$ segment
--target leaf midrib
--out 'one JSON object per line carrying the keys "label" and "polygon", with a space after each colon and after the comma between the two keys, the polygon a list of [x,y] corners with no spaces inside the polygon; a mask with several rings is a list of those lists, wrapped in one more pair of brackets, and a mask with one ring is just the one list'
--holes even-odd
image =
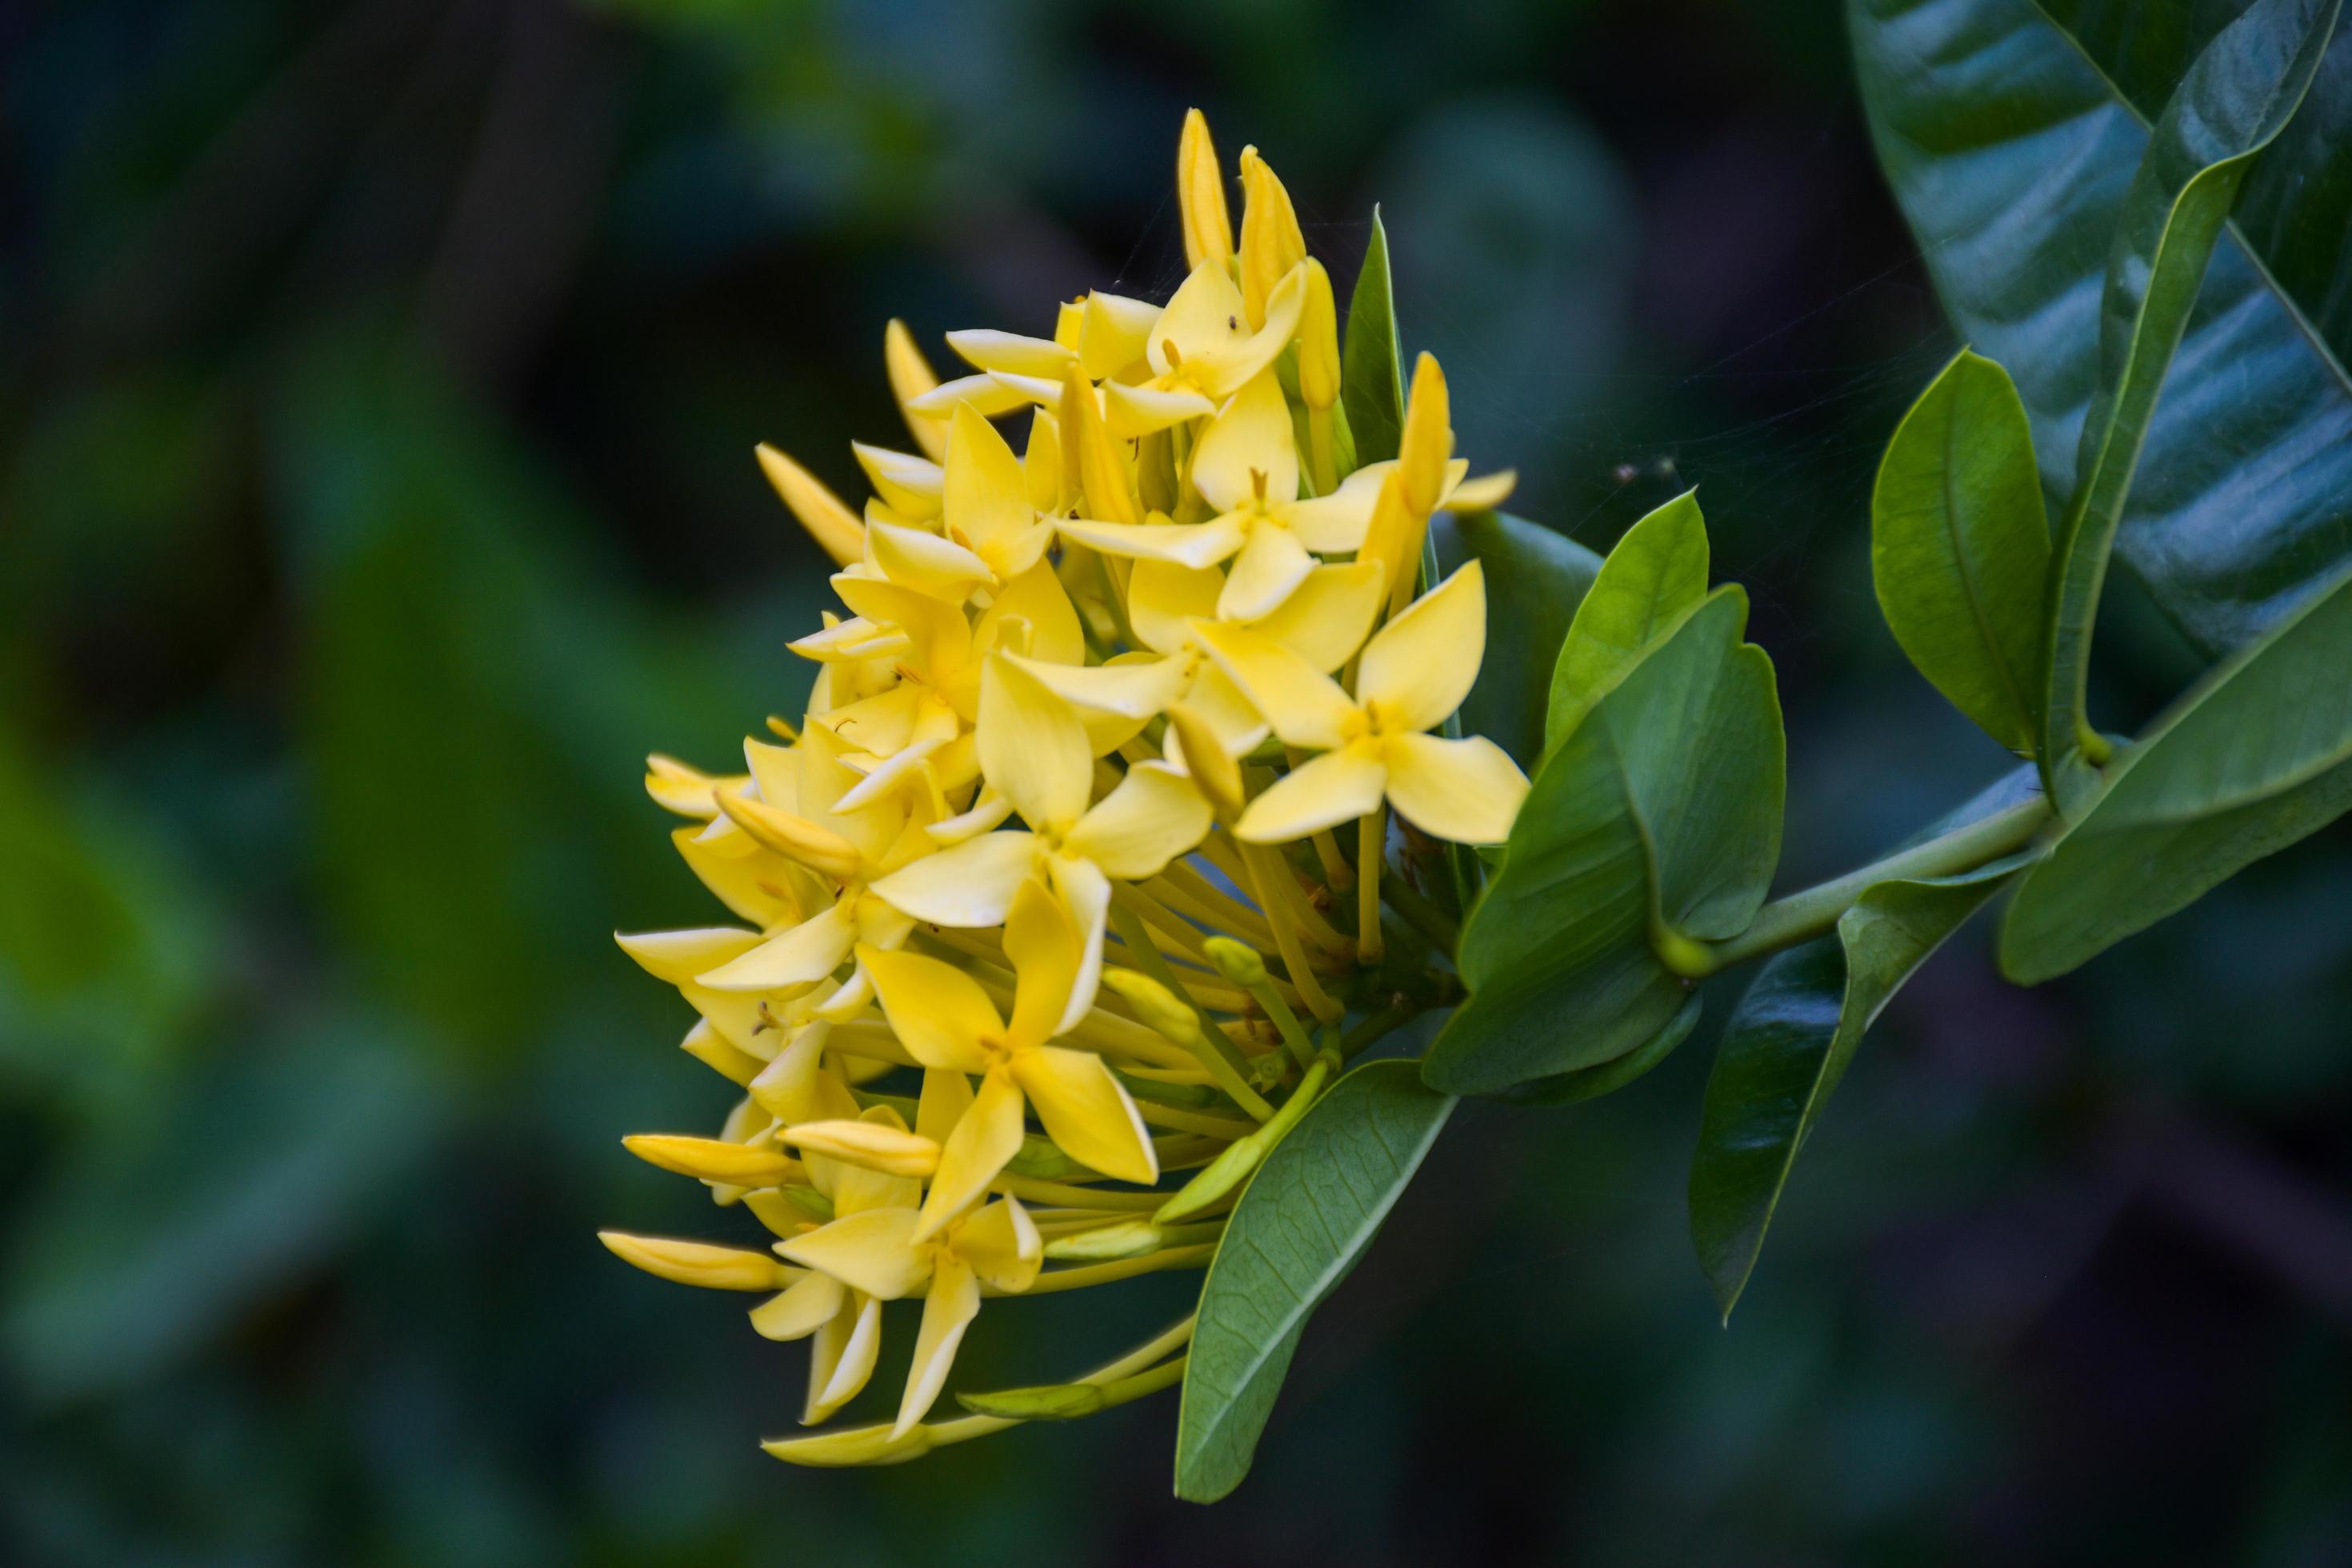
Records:
{"label": "leaf midrib", "polygon": [[2033,710],[2010,666],[2005,648],[1997,637],[1977,584],[1971,558],[1959,521],[1959,508],[1955,476],[1959,421],[1955,417],[1947,416],[1941,480],[1945,495],[1944,512],[1958,572],[1972,616],[2018,722],[2019,731],[2031,745],[2037,729]]}
{"label": "leaf midrib", "polygon": [[[2266,290],[2278,303],[2348,398],[2352,398],[2352,374],[2315,326],[2293,295],[2279,282],[2263,256],[2250,241],[2232,215],[2225,219],[2224,232],[2253,268]],[[2126,110],[2144,132],[2152,136],[2153,121],[2126,93],[2116,79],[2088,50],[2080,38],[2051,13],[2043,0],[2025,0],[2027,4],[2091,71],[2116,103]]]}

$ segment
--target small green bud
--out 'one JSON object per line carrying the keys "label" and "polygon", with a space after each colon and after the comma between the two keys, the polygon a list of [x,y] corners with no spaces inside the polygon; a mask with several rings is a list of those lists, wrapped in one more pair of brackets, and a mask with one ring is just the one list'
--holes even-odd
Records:
{"label": "small green bud", "polygon": [[1100,983],[1131,1005],[1146,1026],[1178,1044],[1191,1045],[1199,1037],[1200,1024],[1192,1009],[1164,984],[1138,970],[1107,965]]}
{"label": "small green bud", "polygon": [[1098,1262],[1141,1256],[1161,1248],[1166,1239],[1160,1226],[1146,1218],[1135,1217],[1058,1237],[1045,1244],[1045,1258],[1052,1261]]}
{"label": "small green bud", "polygon": [[1207,954],[1222,974],[1235,984],[1244,987],[1252,987],[1267,984],[1269,977],[1263,956],[1248,945],[1229,937],[1211,936],[1202,944]]}

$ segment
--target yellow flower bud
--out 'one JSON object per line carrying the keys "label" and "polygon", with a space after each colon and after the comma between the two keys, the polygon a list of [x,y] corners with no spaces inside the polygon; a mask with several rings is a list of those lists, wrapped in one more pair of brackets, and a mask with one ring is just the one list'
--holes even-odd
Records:
{"label": "yellow flower bud", "polygon": [[731,792],[721,792],[718,797],[721,809],[755,841],[827,877],[845,880],[857,873],[862,860],[855,844],[830,830],[756,799]]}
{"label": "yellow flower bud", "polygon": [[780,1289],[792,1283],[797,1273],[767,1253],[614,1230],[600,1231],[599,1237],[614,1255],[648,1273],[674,1282],[709,1289],[758,1291]]}
{"label": "yellow flower bud", "polygon": [[940,381],[902,320],[892,319],[886,329],[885,355],[887,375],[909,432],[926,455],[935,461],[944,460],[947,433],[942,422],[915,413],[908,405],[937,388]]}
{"label": "yellow flower bud", "polygon": [[775,1186],[802,1173],[799,1161],[772,1147],[745,1145],[725,1140],[682,1135],[642,1134],[624,1138],[624,1145],[630,1152],[662,1169],[708,1181],[753,1187]]}
{"label": "yellow flower bud", "polygon": [[1206,258],[1222,266],[1229,264],[1234,253],[1234,242],[1222,174],[1204,115],[1196,108],[1188,110],[1180,142],[1177,178],[1188,268],[1196,268]]}
{"label": "yellow flower bud", "polygon": [[1062,443],[1074,460],[1077,485],[1074,493],[1083,495],[1086,515],[1094,521],[1130,524],[1143,521],[1143,514],[1118,442],[1110,435],[1094,390],[1079,368],[1072,365],[1066,373],[1059,423]]}
{"label": "yellow flower bud", "polygon": [[1310,409],[1328,410],[1340,399],[1342,373],[1335,298],[1328,274],[1319,261],[1310,258],[1306,260],[1306,285],[1299,327],[1297,364],[1301,396]]}
{"label": "yellow flower bud", "polygon": [[1047,1260],[1091,1262],[1113,1260],[1144,1255],[1159,1249],[1164,1242],[1160,1227],[1146,1218],[1135,1217],[1081,1231],[1046,1242],[1043,1254]]}
{"label": "yellow flower bud", "polygon": [[1447,465],[1453,455],[1454,437],[1450,422],[1450,404],[1444,374],[1434,357],[1425,352],[1418,356],[1401,439],[1400,471],[1404,480],[1403,499],[1415,514],[1425,519],[1437,506],[1444,494]]}
{"label": "yellow flower bud", "polygon": [[1266,984],[1270,978],[1262,955],[1247,945],[1229,937],[1211,936],[1203,940],[1202,948],[1220,973],[1237,985],[1250,987]]}
{"label": "yellow flower bud", "polygon": [[771,485],[811,536],[836,564],[846,566],[858,563],[864,556],[864,521],[819,480],[779,449],[762,442],[755,451]]}
{"label": "yellow flower bud", "polygon": [[1252,145],[1240,155],[1245,202],[1240,241],[1240,278],[1247,321],[1253,331],[1265,323],[1267,300],[1286,275],[1307,257],[1306,247],[1293,205],[1283,184]]}
{"label": "yellow flower bud", "polygon": [[784,1129],[777,1136],[804,1152],[821,1154],[889,1175],[928,1177],[937,1169],[940,1146],[931,1139],[907,1131],[901,1127],[861,1120],[824,1120],[806,1122]]}
{"label": "yellow flower bud", "polygon": [[1197,1037],[1200,1028],[1198,1017],[1187,1005],[1159,981],[1137,970],[1121,967],[1105,967],[1100,983],[1129,1003],[1148,1027],[1182,1045]]}

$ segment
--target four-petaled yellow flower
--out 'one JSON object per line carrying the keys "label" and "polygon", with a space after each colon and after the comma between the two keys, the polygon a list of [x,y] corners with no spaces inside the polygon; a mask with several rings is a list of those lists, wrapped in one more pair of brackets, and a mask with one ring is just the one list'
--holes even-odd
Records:
{"label": "four-petaled yellow flower", "polygon": [[1409,822],[1435,837],[1471,845],[1503,841],[1529,787],[1525,774],[1501,748],[1484,737],[1448,739],[1425,734],[1460,707],[1475,679],[1484,652],[1486,605],[1482,565],[1474,560],[1372,636],[1361,653],[1354,697],[1297,654],[1250,628],[1201,621],[1195,631],[1287,746],[1323,752],[1251,801],[1235,831],[1245,841],[1266,843],[1297,838],[1372,813],[1386,800]]}

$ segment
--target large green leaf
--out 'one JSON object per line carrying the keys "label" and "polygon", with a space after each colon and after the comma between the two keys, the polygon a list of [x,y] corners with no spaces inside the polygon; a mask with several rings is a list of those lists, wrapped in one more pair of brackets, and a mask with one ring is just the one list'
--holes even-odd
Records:
{"label": "large green leaf", "polygon": [[1400,447],[1404,402],[1401,348],[1393,304],[1388,242],[1378,207],[1374,209],[1366,252],[1349,300],[1343,346],[1341,401],[1360,465],[1396,458]]}
{"label": "large green leaf", "polygon": [[1525,766],[1533,767],[1542,752],[1548,700],[1546,653],[1560,647],[1603,562],[1592,551],[1538,523],[1502,512],[1481,512],[1450,518],[1442,513],[1433,527],[1442,571],[1449,573],[1471,558],[1484,564],[1488,603],[1487,657],[1461,713],[1465,730],[1495,740]]}
{"label": "large green leaf", "polygon": [[[1861,87],[1880,158],[1960,335],[2013,374],[2030,417],[2047,494],[2061,507],[2074,489],[2078,442],[2098,375],[2101,287],[2124,202],[2158,114],[2192,57],[2242,7],[2229,0],[1848,0]],[[2215,254],[2153,418],[2116,542],[2116,552],[2192,639],[2215,653],[2247,642],[2352,554],[2352,295],[2345,278],[2343,238],[2352,188],[2352,38],[2337,37],[2299,119],[2258,161]]]}
{"label": "large green leaf", "polygon": [[2036,742],[2049,540],[2027,419],[2009,374],[1998,364],[1965,350],[1933,382],[1895,430],[1879,469],[1873,495],[1873,571],[1877,597],[1891,630],[1918,670],[1961,711],[2011,750],[2030,753]]}
{"label": "large green leaf", "polygon": [[[1799,1152],[1866,1030],[1902,984],[2029,857],[2021,853],[1954,877],[1885,881],[1870,888],[1840,919],[1835,933],[1779,954],[1762,969],[1727,1024],[1706,1090],[1688,1187],[1690,1235],[1726,1320],[1746,1285]],[[1926,837],[1986,816],[2032,794],[2032,773],[2022,769],[1931,828]]]}
{"label": "large green leaf", "polygon": [[2077,762],[2103,763],[2107,750],[2086,713],[2090,651],[2107,562],[2161,388],[2221,230],[2254,155],[2273,140],[2302,102],[2333,28],[2339,0],[2259,0],[2200,53],[2155,126],[2141,164],[2124,197],[2120,224],[2110,256],[2101,309],[2098,372],[2079,447],[2074,494],[2061,524],[2051,603],[2040,754],[2045,776],[2062,807],[2071,811],[2092,792],[2093,782]]}
{"label": "large green leaf", "polygon": [[1616,683],[1539,770],[1507,846],[1500,871],[1470,916],[1461,941],[1461,973],[1471,995],[1442,1029],[1423,1065],[1429,1082],[1448,1091],[1492,1093],[1613,1060],[1654,1038],[1684,1005],[1686,984],[1657,957],[1661,940],[1727,937],[1745,928],[1764,899],[1778,856],[1785,773],[1784,743],[1769,660],[1743,640],[1747,600],[1735,585],[1718,590]]}
{"label": "large green leaf", "polygon": [[1366,1063],[1340,1079],[1270,1153],[1237,1205],[1204,1283],[1183,1383],[1175,1467],[1176,1495],[1200,1503],[1222,1499],[1243,1480],[1308,1317],[1353,1269],[1439,1133],[1455,1101],[1425,1087],[1410,1060]]}
{"label": "large green leaf", "polygon": [[1695,489],[1675,498],[1637,521],[1612,549],[1577,612],[1552,665],[1545,731],[1547,752],[1557,747],[1594,702],[1657,641],[1671,632],[1705,596],[1709,568],[1709,545]]}
{"label": "large green leaf", "polygon": [[2029,984],[2068,972],[2121,939],[2180,909],[2242,868],[2315,831],[2352,806],[2352,574],[2347,574],[2261,641],[2219,667],[2110,767],[2108,787],[2023,881],[2004,919],[2000,938],[2001,966],[2011,978]]}

